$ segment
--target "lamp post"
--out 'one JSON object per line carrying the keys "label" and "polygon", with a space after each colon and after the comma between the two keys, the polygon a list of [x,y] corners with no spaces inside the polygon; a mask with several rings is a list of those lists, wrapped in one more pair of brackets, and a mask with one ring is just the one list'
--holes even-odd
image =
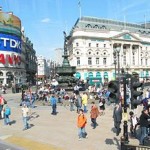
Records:
{"label": "lamp post", "polygon": [[[120,48],[118,44],[115,49],[116,54],[117,58],[118,68],[118,90],[119,88],[118,92],[118,96],[120,100]],[[118,101],[119,101],[119,100],[118,99]]]}
{"label": "lamp post", "polygon": [[37,71],[36,78],[36,95],[38,91],[38,67],[40,64],[39,65],[37,60],[36,65],[36,73]]}
{"label": "lamp post", "polygon": [[128,74],[129,68],[130,68],[128,64],[126,66],[127,75]]}
{"label": "lamp post", "polygon": [[115,81],[116,79],[116,67],[117,63],[116,56],[116,51],[114,49],[113,53],[114,59],[115,71]]}

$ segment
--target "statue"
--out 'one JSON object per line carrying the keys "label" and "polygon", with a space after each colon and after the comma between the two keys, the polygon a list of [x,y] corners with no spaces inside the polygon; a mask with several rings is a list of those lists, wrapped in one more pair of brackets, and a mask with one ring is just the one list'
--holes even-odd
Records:
{"label": "statue", "polygon": [[67,89],[69,88],[70,89],[74,87],[78,79],[73,76],[76,72],[76,67],[74,66],[70,66],[70,64],[68,58],[69,57],[68,53],[67,48],[69,37],[67,37],[66,32],[63,32],[64,36],[64,55],[61,57],[65,58],[63,59],[63,63],[62,66],[57,67],[56,69],[56,73],[59,75],[57,79],[58,82],[60,87]]}

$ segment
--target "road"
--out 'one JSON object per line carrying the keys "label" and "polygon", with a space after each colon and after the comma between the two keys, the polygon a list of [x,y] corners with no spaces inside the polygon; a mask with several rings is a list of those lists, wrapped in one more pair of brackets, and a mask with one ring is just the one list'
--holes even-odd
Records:
{"label": "road", "polygon": [[[108,149],[115,150],[120,149],[120,137],[124,134],[122,133],[118,136],[114,133],[112,113],[113,111],[113,106],[106,106],[105,115],[98,117],[97,121],[99,125],[96,129],[91,128],[90,116],[89,111],[86,115],[88,119],[86,130],[88,134],[88,138],[78,142],[78,135],[77,137],[78,131],[76,125],[77,119],[77,115],[76,111],[70,113],[69,106],[63,107],[65,106],[58,106],[57,109],[58,113],[55,117],[51,115],[51,106],[39,106],[39,105],[35,108],[31,110],[31,118],[29,123],[31,124],[31,128],[23,132],[23,125],[21,113],[21,109],[19,105],[21,94],[19,93],[17,94],[8,94],[4,95],[10,106],[11,106],[12,112],[11,118],[12,124],[11,126],[3,126],[3,120],[0,120],[0,127],[1,125],[0,134],[0,138],[2,141],[10,143],[23,148],[27,150],[110,150]],[[138,144],[138,140],[130,139],[130,143]],[[88,109],[90,109],[90,105],[88,105]],[[129,122],[128,125],[129,127]]]}

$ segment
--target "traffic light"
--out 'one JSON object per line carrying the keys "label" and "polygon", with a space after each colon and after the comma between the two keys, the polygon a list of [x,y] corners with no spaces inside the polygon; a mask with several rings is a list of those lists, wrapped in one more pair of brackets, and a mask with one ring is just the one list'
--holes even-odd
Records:
{"label": "traffic light", "polygon": [[108,97],[111,103],[118,103],[119,101],[119,85],[118,87],[119,82],[117,81],[110,81],[108,84],[108,91],[110,92],[109,97]]}
{"label": "traffic light", "polygon": [[[140,99],[136,99],[143,94],[143,91],[141,90],[143,85],[143,83],[140,83],[138,77],[137,79],[134,75],[132,78],[131,76],[131,109],[133,109],[137,108],[138,105],[141,104],[141,100]],[[139,91],[138,88],[141,88]]]}

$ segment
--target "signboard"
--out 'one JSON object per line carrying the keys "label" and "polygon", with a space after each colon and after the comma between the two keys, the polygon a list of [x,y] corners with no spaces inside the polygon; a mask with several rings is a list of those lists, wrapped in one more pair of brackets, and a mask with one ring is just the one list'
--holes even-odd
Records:
{"label": "signboard", "polygon": [[101,78],[91,77],[93,78],[89,78],[89,85],[96,85],[94,84],[99,85],[102,83],[102,78]]}
{"label": "signboard", "polygon": [[10,52],[21,53],[21,38],[19,38],[15,36],[11,35],[3,34],[0,33],[0,51],[9,51]]}
{"label": "signboard", "polygon": [[16,65],[20,65],[21,63],[21,56],[17,55],[13,55],[12,53],[12,55],[6,54],[7,55],[3,54],[0,53],[0,63],[4,64],[5,66],[5,64]]}

